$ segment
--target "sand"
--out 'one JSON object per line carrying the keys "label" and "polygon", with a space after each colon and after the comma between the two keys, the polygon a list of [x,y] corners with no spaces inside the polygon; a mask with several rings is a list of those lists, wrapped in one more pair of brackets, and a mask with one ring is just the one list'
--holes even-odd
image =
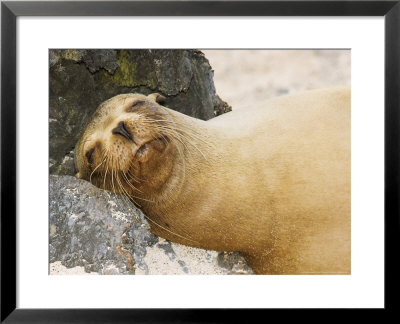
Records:
{"label": "sand", "polygon": [[214,71],[214,78],[217,94],[231,105],[234,110],[249,106],[256,101],[261,101],[272,97],[300,91],[321,88],[350,85],[351,64],[351,50],[204,50],[205,55],[208,59]]}

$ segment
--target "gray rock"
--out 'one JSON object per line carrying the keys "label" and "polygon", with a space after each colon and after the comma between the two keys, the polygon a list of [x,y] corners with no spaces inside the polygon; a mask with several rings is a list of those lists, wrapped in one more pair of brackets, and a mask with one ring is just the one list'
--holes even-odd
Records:
{"label": "gray rock", "polygon": [[73,149],[84,127],[100,103],[118,94],[136,92],[147,94],[154,92],[159,92],[167,98],[166,106],[191,116],[206,120],[231,110],[230,106],[216,95],[213,79],[213,73],[208,61],[202,52],[193,50],[49,50],[49,87],[50,99],[49,122],[50,144],[50,173],[74,175],[74,171],[63,163],[64,159]]}
{"label": "gray rock", "polygon": [[239,254],[233,253],[210,251],[188,247],[162,239],[150,233],[148,224],[144,214],[131,203],[124,200],[121,196],[107,192],[93,186],[89,182],[69,176],[62,176],[50,175],[49,188],[50,233],[49,260],[51,266],[60,263],[67,268],[83,267],[86,272],[94,272],[102,274],[251,274],[251,270]]}
{"label": "gray rock", "polygon": [[132,204],[122,200],[120,196],[96,188],[86,181],[76,179],[69,176],[50,176],[50,187],[49,191],[50,211],[50,262],[61,261],[64,266],[68,267],[83,266],[88,273],[92,271],[107,274],[113,273],[124,274],[135,273],[135,259],[140,260],[147,246],[153,245],[158,241],[157,237],[148,231],[148,225],[145,221],[143,213]]}

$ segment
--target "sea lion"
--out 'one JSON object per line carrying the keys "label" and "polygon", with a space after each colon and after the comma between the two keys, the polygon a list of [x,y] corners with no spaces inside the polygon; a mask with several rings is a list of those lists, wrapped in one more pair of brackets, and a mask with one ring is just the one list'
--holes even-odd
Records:
{"label": "sea lion", "polygon": [[198,120],[161,106],[164,99],[161,95],[124,94],[115,96],[101,104],[84,131],[75,149],[75,160],[78,178],[86,179],[101,188],[123,194],[137,204],[147,216],[152,232],[164,238],[183,244],[206,249],[241,252],[257,274],[350,274],[350,88],[335,88],[279,97],[256,106],[230,112],[207,121]]}

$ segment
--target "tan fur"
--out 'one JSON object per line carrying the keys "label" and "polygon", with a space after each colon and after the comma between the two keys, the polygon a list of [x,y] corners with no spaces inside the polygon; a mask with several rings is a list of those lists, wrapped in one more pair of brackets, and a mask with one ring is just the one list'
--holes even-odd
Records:
{"label": "tan fur", "polygon": [[[207,249],[241,252],[257,274],[350,274],[350,89],[344,88],[312,91],[273,99],[257,106],[231,112],[206,122],[186,116],[158,105],[157,95],[145,96],[135,94],[119,95],[102,104],[77,145],[75,153],[78,176],[88,180],[92,174],[92,182],[102,188],[126,194],[141,207],[149,219],[152,231],[159,236],[184,244]],[[121,120],[126,122],[125,127],[133,137],[135,143],[111,132]],[[115,185],[118,172],[128,171],[130,185],[121,180],[123,190]],[[161,136],[166,125],[177,130],[175,135],[169,131],[167,140]],[[125,112],[137,100],[147,101],[142,107]],[[94,146],[91,166],[86,160],[85,153]],[[114,162],[105,161],[100,152],[106,149]],[[145,119],[157,120],[163,125],[158,128]],[[139,149],[147,141],[146,147]]]}

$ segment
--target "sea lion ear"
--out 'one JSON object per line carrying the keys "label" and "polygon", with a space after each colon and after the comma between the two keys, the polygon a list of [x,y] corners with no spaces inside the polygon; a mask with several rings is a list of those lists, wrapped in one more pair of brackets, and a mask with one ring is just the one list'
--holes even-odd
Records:
{"label": "sea lion ear", "polygon": [[149,98],[160,104],[161,104],[165,103],[166,99],[167,98],[162,95],[158,93],[151,93],[153,94],[149,94],[148,97]]}

